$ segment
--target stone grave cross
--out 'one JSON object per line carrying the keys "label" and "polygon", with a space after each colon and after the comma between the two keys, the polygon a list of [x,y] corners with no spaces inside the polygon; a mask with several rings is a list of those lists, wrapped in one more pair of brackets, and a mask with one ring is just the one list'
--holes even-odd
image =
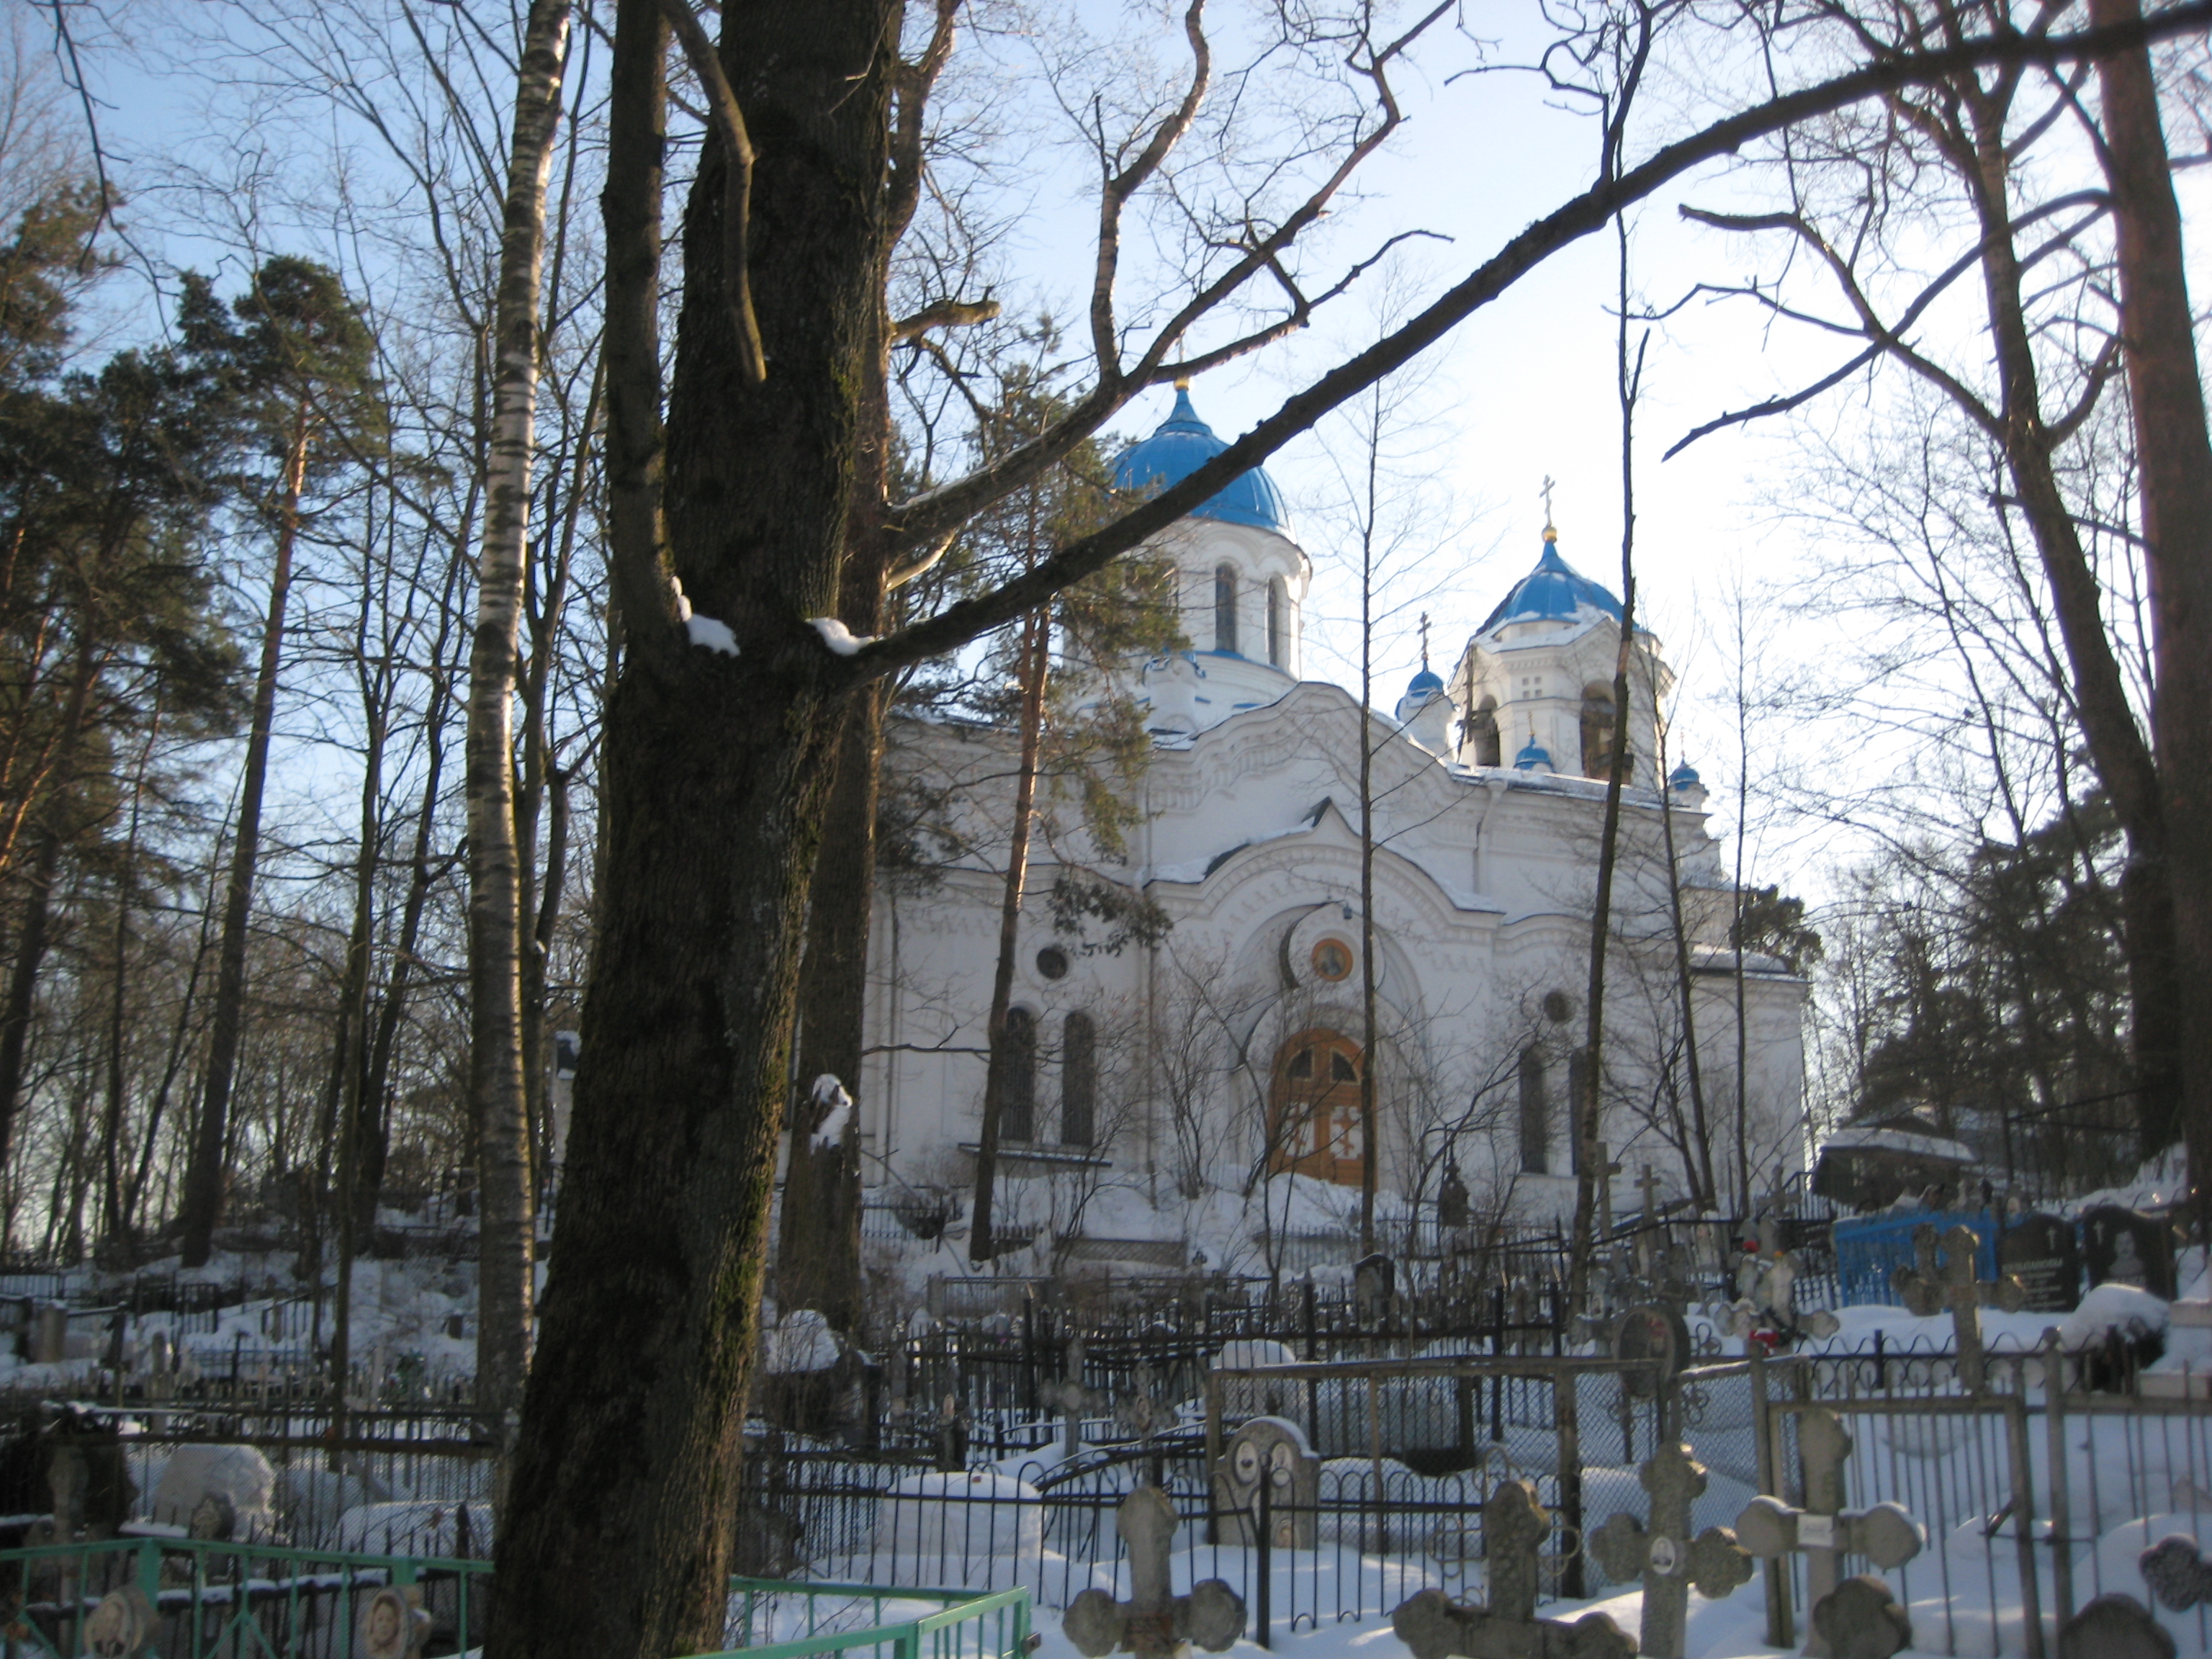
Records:
{"label": "stone grave cross", "polygon": [[1043,1403],[1057,1407],[1062,1413],[1066,1455],[1073,1457],[1082,1448],[1082,1425],[1085,1416],[1108,1405],[1107,1397],[1086,1388],[1082,1381],[1086,1348],[1080,1334],[1067,1339],[1063,1378],[1043,1384],[1037,1392]]}
{"label": "stone grave cross", "polygon": [[1424,1589],[1400,1605],[1392,1614],[1393,1629],[1417,1659],[1633,1659],[1638,1644],[1606,1614],[1591,1613],[1573,1622],[1535,1618],[1540,1545],[1551,1529],[1550,1514],[1539,1504],[1533,1484],[1518,1480],[1500,1482],[1484,1507],[1482,1531],[1487,1582],[1485,1606],[1453,1603],[1441,1589]]}
{"label": "stone grave cross", "polygon": [[1097,1588],[1084,1589],[1070,1604],[1063,1620],[1063,1632],[1085,1659],[1103,1659],[1121,1648],[1146,1659],[1168,1659],[1188,1655],[1192,1643],[1213,1653],[1227,1650],[1244,1632],[1245,1602],[1218,1577],[1198,1583],[1186,1597],[1172,1595],[1170,1564],[1177,1517],[1169,1496],[1156,1486],[1134,1489],[1119,1505],[1116,1527],[1128,1554],[1131,1593],[1127,1601],[1115,1601],[1109,1591]]}
{"label": "stone grave cross", "polygon": [[2008,1312],[2019,1311],[2026,1301],[2026,1291],[2016,1275],[2003,1275],[1993,1282],[1977,1279],[1978,1237],[1965,1225],[1954,1225],[1942,1236],[1939,1246],[1945,1258],[1939,1268],[1936,1261],[1939,1242],[1934,1224],[1923,1222],[1913,1232],[1917,1267],[1896,1269],[1891,1285],[1910,1313],[1925,1318],[1948,1308],[1953,1316],[1960,1379],[1969,1392],[1980,1393],[1985,1385],[1986,1370],[1978,1321],[1978,1306],[1990,1304]]}
{"label": "stone grave cross", "polygon": [[1650,1528],[1625,1511],[1613,1513],[1589,1539],[1590,1549],[1609,1576],[1620,1582],[1641,1577],[1644,1588],[1638,1651],[1652,1659],[1684,1659],[1688,1588],[1693,1583],[1707,1600],[1721,1600],[1747,1582],[1753,1574],[1748,1556],[1729,1529],[1711,1527],[1691,1541],[1691,1506],[1707,1486],[1707,1471],[1682,1443],[1660,1445],[1641,1468],[1638,1479],[1650,1496]]}
{"label": "stone grave cross", "polygon": [[[1806,1497],[1802,1510],[1768,1495],[1754,1498],[1736,1519],[1735,1540],[1750,1556],[1776,1560],[1796,1550],[1807,1557],[1808,1607],[1816,1606],[1838,1589],[1841,1559],[1847,1555],[1865,1556],[1886,1571],[1900,1566],[1917,1555],[1923,1544],[1920,1528],[1901,1505],[1887,1502],[1862,1511],[1843,1511],[1843,1468],[1851,1449],[1851,1439],[1832,1413],[1816,1407],[1800,1413],[1798,1437]],[[1830,1651],[1825,1639],[1814,1626],[1802,1651],[1813,1659]]]}

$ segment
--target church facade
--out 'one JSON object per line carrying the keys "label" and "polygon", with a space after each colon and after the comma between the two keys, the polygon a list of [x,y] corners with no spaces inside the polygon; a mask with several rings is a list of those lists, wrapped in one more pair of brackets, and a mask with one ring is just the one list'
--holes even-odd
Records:
{"label": "church facade", "polygon": [[[1118,947],[1054,920],[1054,847],[1035,847],[1014,959],[1001,1158],[1008,1223],[1065,1244],[1121,1230],[1139,1202],[1172,1235],[1175,1218],[1285,1193],[1278,1224],[1291,1226],[1296,1193],[1357,1194],[1371,1147],[1384,1214],[1431,1214],[1440,1189],[1464,1190],[1474,1218],[1537,1226],[1572,1212],[1577,1177],[1570,1104],[1580,1085],[1596,873],[1612,746],[1620,735],[1611,695],[1622,614],[1615,596],[1570,566],[1548,527],[1533,568],[1506,592],[1444,677],[1423,665],[1390,711],[1364,709],[1340,686],[1302,678],[1304,613],[1312,568],[1273,482],[1255,469],[1162,537],[1152,550],[1175,565],[1189,649],[1127,669],[1153,741],[1124,862],[1101,873],[1158,907],[1165,933]],[[1631,1182],[1648,1164],[1668,1196],[1761,1192],[1806,1164],[1801,981],[1775,960],[1729,950],[1729,893],[1692,769],[1658,775],[1662,709],[1673,685],[1657,641],[1638,630],[1627,732],[1632,776],[1623,795],[1600,1084],[1607,1156]],[[898,721],[886,768],[962,805],[963,854],[927,884],[886,879],[875,903],[868,1060],[860,1091],[871,1181],[957,1192],[971,1176],[982,1110],[987,1018],[998,952],[1013,745],[1004,729]],[[1182,390],[1169,420],[1118,463],[1122,488],[1164,486],[1224,447]],[[1364,1001],[1361,749],[1371,750],[1373,1030]]]}

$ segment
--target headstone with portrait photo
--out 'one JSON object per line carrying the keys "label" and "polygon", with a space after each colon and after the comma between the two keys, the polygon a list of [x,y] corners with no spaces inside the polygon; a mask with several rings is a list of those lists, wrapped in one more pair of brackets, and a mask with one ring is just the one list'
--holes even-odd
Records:
{"label": "headstone with portrait photo", "polygon": [[2176,1293],[2174,1265],[2170,1230],[2165,1219],[2114,1205],[2086,1211],[2081,1218],[2082,1253],[2091,1287],[2111,1282],[2132,1285],[2170,1302]]}

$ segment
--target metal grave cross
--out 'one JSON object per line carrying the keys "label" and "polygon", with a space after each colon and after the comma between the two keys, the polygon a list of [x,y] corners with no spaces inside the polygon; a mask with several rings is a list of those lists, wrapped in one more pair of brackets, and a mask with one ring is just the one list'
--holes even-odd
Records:
{"label": "metal grave cross", "polygon": [[1535,1618],[1540,1545],[1551,1529],[1551,1516],[1539,1503],[1533,1483],[1516,1480],[1500,1482],[1484,1506],[1482,1533],[1488,1575],[1486,1606],[1452,1602],[1440,1589],[1424,1589],[1401,1604],[1392,1613],[1393,1630],[1417,1659],[1633,1659],[1638,1644],[1607,1615],[1592,1612],[1572,1622]]}
{"label": "metal grave cross", "polygon": [[1156,1486],[1133,1490],[1117,1510],[1117,1528],[1127,1550],[1131,1590],[1129,1600],[1117,1602],[1106,1589],[1089,1588],[1074,1597],[1063,1617],[1063,1632],[1085,1659],[1100,1659],[1121,1648],[1147,1659],[1187,1656],[1193,1644],[1215,1653],[1227,1650],[1244,1632],[1244,1601],[1220,1578],[1197,1583],[1187,1596],[1172,1595],[1170,1563],[1177,1517],[1169,1496]]}
{"label": "metal grave cross", "polygon": [[1750,1559],[1728,1528],[1708,1528],[1692,1542],[1689,1536],[1692,1503],[1707,1489],[1707,1471],[1682,1443],[1659,1446],[1640,1468],[1639,1480],[1650,1495],[1650,1528],[1625,1511],[1612,1514],[1589,1539],[1590,1550],[1612,1578],[1623,1582],[1641,1577],[1644,1588],[1638,1650],[1651,1659],[1684,1659],[1688,1588],[1692,1583],[1707,1600],[1722,1600],[1752,1577]]}
{"label": "metal grave cross", "polygon": [[[1978,1306],[1993,1305],[2006,1312],[2018,1311],[2025,1304],[2026,1291],[2016,1275],[2002,1275],[1995,1281],[1978,1280],[1975,1267],[1979,1240],[1972,1231],[1962,1224],[1952,1226],[1939,1240],[1935,1225],[1924,1222],[1914,1230],[1917,1268],[1898,1268],[1892,1275],[1892,1286],[1910,1313],[1923,1318],[1948,1309],[1953,1316],[1960,1378],[1969,1392],[1978,1393],[1984,1388],[1986,1370],[1978,1320]],[[1936,1259],[1940,1247],[1944,1257],[1940,1268]]]}
{"label": "metal grave cross", "polygon": [[[1778,1560],[1795,1550],[1807,1557],[1808,1607],[1814,1606],[1837,1589],[1842,1557],[1863,1555],[1886,1570],[1899,1567],[1919,1553],[1923,1543],[1921,1528],[1902,1505],[1886,1502],[1859,1511],[1843,1511],[1843,1467],[1853,1443],[1834,1413],[1815,1407],[1800,1413],[1798,1439],[1807,1499],[1802,1510],[1768,1495],[1754,1498],[1736,1519],[1735,1541],[1753,1558]],[[1817,1627],[1810,1632],[1802,1653],[1816,1659],[1829,1650]],[[1784,1621],[1770,1617],[1769,1640],[1784,1646],[1791,1639]]]}

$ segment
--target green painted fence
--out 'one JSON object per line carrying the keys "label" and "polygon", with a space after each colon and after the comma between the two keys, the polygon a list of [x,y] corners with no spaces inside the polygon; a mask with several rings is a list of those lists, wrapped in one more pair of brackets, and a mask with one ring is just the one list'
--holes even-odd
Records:
{"label": "green painted fence", "polygon": [[[77,1659],[87,1652],[84,1622],[108,1592],[136,1585],[161,1616],[149,1659],[354,1659],[362,1601],[385,1586],[416,1587],[431,1620],[427,1655],[465,1655],[483,1646],[492,1565],[488,1561],[319,1551],[175,1538],[136,1537],[0,1550],[0,1659]],[[1033,1650],[1030,1592],[1020,1588],[994,1593],[734,1577],[730,1582],[733,1648],[750,1659],[811,1659],[811,1655],[866,1654],[866,1659],[1022,1659]]]}

